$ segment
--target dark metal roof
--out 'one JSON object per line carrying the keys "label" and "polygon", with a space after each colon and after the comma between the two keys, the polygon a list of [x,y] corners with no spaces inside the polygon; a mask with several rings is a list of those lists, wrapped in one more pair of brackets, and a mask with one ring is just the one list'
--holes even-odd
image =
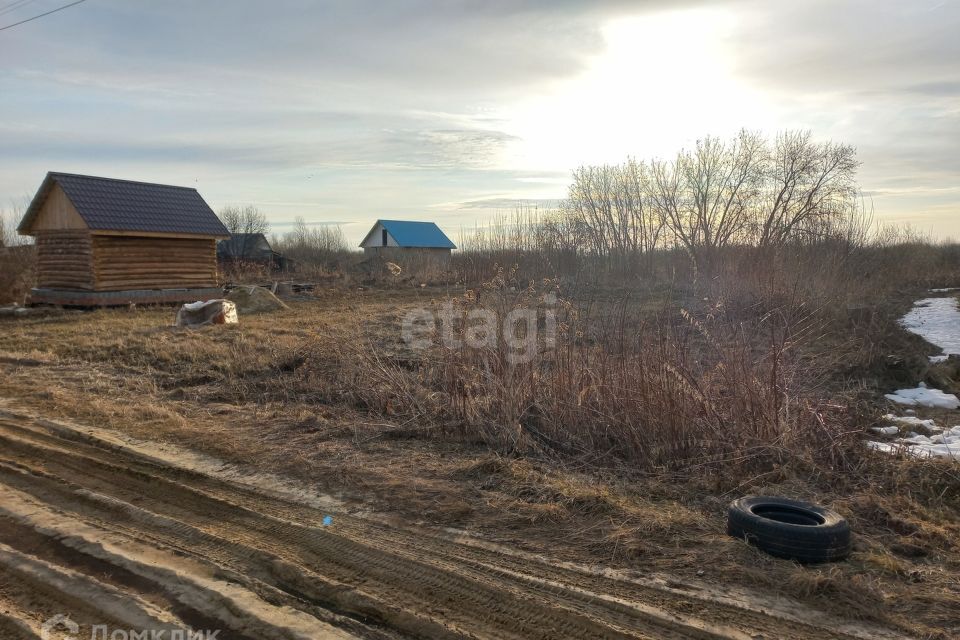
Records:
{"label": "dark metal roof", "polygon": [[196,190],[192,188],[63,173],[49,172],[31,203],[18,230],[22,232],[28,230],[31,222],[39,211],[53,184],[59,184],[90,230],[182,234],[225,237],[230,233]]}
{"label": "dark metal roof", "polygon": [[269,242],[263,233],[236,233],[231,235],[229,239],[219,241],[217,245],[218,256],[225,258],[240,258],[255,259],[268,258],[274,254]]}

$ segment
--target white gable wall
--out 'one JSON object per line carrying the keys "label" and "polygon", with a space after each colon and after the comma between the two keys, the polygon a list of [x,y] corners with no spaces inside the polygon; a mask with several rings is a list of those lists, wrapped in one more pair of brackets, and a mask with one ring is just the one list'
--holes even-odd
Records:
{"label": "white gable wall", "polygon": [[[382,241],[383,227],[381,223],[377,223],[371,232],[367,236],[362,245],[363,248],[383,247]],[[388,232],[387,237],[387,247],[397,247],[399,246],[392,236]]]}

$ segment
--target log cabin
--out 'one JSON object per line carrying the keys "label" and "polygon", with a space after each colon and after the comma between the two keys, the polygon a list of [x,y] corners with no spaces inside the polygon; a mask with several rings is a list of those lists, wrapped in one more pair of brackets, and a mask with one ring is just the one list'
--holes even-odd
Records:
{"label": "log cabin", "polygon": [[49,172],[45,178],[18,227],[19,234],[35,237],[37,260],[37,286],[31,292],[31,302],[83,306],[125,305],[134,302],[155,303],[203,300],[219,297],[216,240],[229,237],[227,229],[195,189],[191,188],[72,174]]}

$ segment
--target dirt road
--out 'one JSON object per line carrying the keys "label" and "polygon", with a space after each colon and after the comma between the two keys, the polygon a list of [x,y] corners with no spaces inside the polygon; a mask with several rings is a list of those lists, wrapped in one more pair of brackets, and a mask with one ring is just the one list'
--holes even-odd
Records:
{"label": "dirt road", "polygon": [[488,544],[463,534],[418,529],[347,509],[333,500],[274,477],[246,473],[212,459],[166,445],[130,440],[108,431],[55,422],[14,410],[0,410],[0,638],[38,638],[44,622],[62,613],[57,633],[79,624],[76,634],[49,637],[91,638],[91,634],[152,630],[165,638],[179,637],[182,629],[216,631],[219,639],[328,638],[648,638],[811,639],[896,636],[833,620],[799,608],[706,588],[555,563]]}

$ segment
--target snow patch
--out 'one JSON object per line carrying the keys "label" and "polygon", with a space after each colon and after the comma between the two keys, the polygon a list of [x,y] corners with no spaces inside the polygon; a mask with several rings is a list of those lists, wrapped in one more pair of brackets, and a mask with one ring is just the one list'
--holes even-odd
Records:
{"label": "snow patch", "polygon": [[960,402],[956,395],[945,393],[937,389],[931,389],[921,382],[919,387],[912,389],[901,389],[889,394],[884,394],[887,399],[900,404],[911,406],[920,406],[947,409],[955,409],[960,408]]}
{"label": "snow patch", "polygon": [[[921,427],[932,432],[938,432],[942,430],[933,419],[921,419],[913,415],[899,416],[892,414],[885,414],[883,419],[896,425],[915,428]],[[882,427],[882,429],[888,429],[891,427]]]}
{"label": "snow patch", "polygon": [[936,297],[923,299],[915,302],[914,306],[900,321],[901,325],[909,331],[922,337],[929,342],[941,348],[944,353],[930,357],[932,362],[940,362],[946,359],[949,355],[960,354],[960,310],[957,299],[953,297]]}
{"label": "snow patch", "polygon": [[899,453],[921,458],[950,458],[960,461],[960,424],[931,436],[927,436],[911,432],[908,437],[898,438],[891,442],[882,442],[870,441],[866,443],[868,447],[881,452],[894,454]]}
{"label": "snow patch", "polygon": [[[917,418],[913,409],[907,409],[904,416],[887,414],[882,418],[893,425],[870,428],[875,433],[887,436],[896,436],[902,428],[922,429],[931,436],[912,431],[905,437],[897,438],[889,442],[867,441],[867,447],[886,453],[904,453],[909,456],[931,458],[950,458],[960,461],[960,425],[945,430],[938,426],[934,420]],[[952,355],[960,355],[960,309],[956,297],[936,297],[918,300],[912,309],[899,321],[904,328],[942,349],[942,354],[929,357],[932,362],[942,362]],[[960,402],[956,395],[929,388],[922,381],[916,389],[901,389],[885,395],[887,399],[902,405],[950,409],[960,408]],[[931,293],[947,293],[955,288],[931,289]]]}
{"label": "snow patch", "polygon": [[886,442],[868,441],[866,443],[867,447],[884,453],[895,454],[905,448],[901,445]]}
{"label": "snow patch", "polygon": [[895,435],[899,433],[900,429],[896,426],[886,426],[884,427],[871,427],[871,431],[878,433],[882,435]]}

